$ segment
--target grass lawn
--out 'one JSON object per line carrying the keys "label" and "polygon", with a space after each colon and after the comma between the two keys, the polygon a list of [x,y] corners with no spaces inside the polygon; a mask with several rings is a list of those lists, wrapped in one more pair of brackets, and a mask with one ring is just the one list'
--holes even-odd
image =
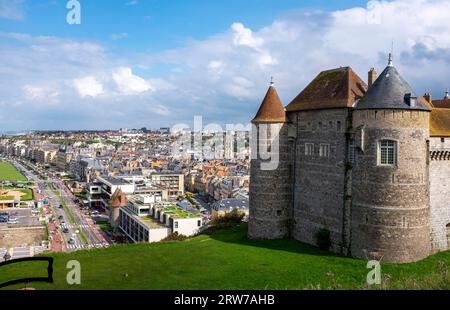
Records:
{"label": "grass lawn", "polygon": [[[237,289],[241,290],[258,289],[358,289],[365,288],[367,272],[366,261],[337,256],[293,240],[259,241],[249,240],[246,236],[247,225],[237,227],[220,231],[210,236],[202,235],[190,240],[147,244],[120,245],[104,249],[81,251],[65,254],[51,254],[55,258],[54,271],[55,284],[37,283],[28,285],[40,289],[213,289],[218,290]],[[450,281],[444,265],[450,265],[450,252],[443,252],[416,263],[400,265],[390,264],[382,264],[382,273],[384,278],[391,278],[380,288],[450,288]],[[25,275],[30,276],[42,276],[45,272],[45,267],[31,263],[27,266],[18,266],[10,265],[2,268],[0,275],[0,282]],[[70,286],[66,284],[66,263],[71,260],[78,260],[81,264],[81,286]]]}
{"label": "grass lawn", "polygon": [[27,178],[18,171],[13,165],[8,162],[0,162],[0,180],[7,181],[27,181]]}

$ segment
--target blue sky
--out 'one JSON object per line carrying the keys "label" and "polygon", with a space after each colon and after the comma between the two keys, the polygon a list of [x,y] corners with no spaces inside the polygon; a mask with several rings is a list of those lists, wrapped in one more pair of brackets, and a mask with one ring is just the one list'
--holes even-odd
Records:
{"label": "blue sky", "polygon": [[439,98],[449,84],[450,40],[446,34],[450,29],[447,21],[450,11],[449,1],[425,0],[365,1],[233,0],[81,0],[82,25],[67,25],[66,20],[66,0],[0,0],[0,107],[4,112],[0,117],[0,131],[35,129],[86,129],[172,126],[178,123],[190,123],[195,115],[202,115],[205,122],[232,123],[248,123],[265,93],[270,76],[274,76],[283,103],[287,104],[321,70],[350,65],[366,80],[366,70],[374,65],[381,73],[393,39],[396,46],[396,66],[418,92],[431,91]]}

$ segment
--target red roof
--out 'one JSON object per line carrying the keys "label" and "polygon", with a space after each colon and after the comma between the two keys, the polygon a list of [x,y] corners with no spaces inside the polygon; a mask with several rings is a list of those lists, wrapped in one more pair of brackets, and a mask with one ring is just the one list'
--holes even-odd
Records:
{"label": "red roof", "polygon": [[128,204],[128,201],[125,194],[122,192],[120,188],[117,188],[113,195],[112,196],[110,202],[110,206],[114,208],[125,206]]}
{"label": "red roof", "polygon": [[283,123],[287,121],[286,114],[285,110],[274,86],[270,86],[262,103],[261,104],[259,109],[256,115],[252,121],[252,123]]}

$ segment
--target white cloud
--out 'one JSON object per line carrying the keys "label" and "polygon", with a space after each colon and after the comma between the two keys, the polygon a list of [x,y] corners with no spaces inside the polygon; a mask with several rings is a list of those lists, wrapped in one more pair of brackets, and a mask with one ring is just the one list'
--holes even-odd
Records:
{"label": "white cloud", "polygon": [[234,23],[230,26],[233,31],[233,41],[234,45],[239,46],[239,45],[246,46],[253,48],[258,48],[264,44],[264,40],[254,35],[251,29],[247,28],[241,23]]}
{"label": "white cloud", "polygon": [[149,82],[138,76],[133,74],[132,69],[128,67],[121,67],[114,71],[112,75],[114,81],[119,89],[120,92],[125,94],[140,93],[148,91],[152,89]]}
{"label": "white cloud", "polygon": [[128,6],[133,6],[138,4],[138,1],[136,0],[131,0],[127,2],[124,4]]}
{"label": "white cloud", "polygon": [[[450,22],[450,0],[397,0],[393,1],[372,1],[369,6],[328,12],[304,9],[286,12],[265,27],[251,29],[244,21],[231,24],[228,30],[202,40],[189,40],[181,47],[156,53],[114,56],[113,52],[97,42],[0,32],[0,92],[9,112],[22,115],[21,120],[4,120],[0,125],[0,129],[27,126],[41,114],[57,128],[84,128],[147,127],[168,126],[176,122],[189,123],[194,115],[203,115],[206,122],[248,122],[256,112],[269,84],[270,77],[274,76],[276,86],[283,103],[287,104],[322,70],[351,65],[364,80],[369,67],[376,67],[379,73],[385,66],[392,39],[395,43],[395,66],[419,94],[431,90],[435,98],[442,96],[444,88],[450,87]],[[83,109],[98,109],[103,112],[101,120],[97,117],[98,113],[82,114]],[[48,97],[57,93],[58,104],[48,105]],[[80,80],[80,77],[92,77],[92,81]],[[138,67],[141,73],[132,72]],[[90,100],[79,100],[80,96]]]}
{"label": "white cloud", "polygon": [[81,98],[89,97],[93,97],[94,98],[104,93],[103,86],[100,82],[98,82],[96,78],[92,76],[88,76],[86,77],[85,77],[73,80],[73,85],[77,91]]}
{"label": "white cloud", "polygon": [[112,40],[117,40],[124,39],[128,37],[128,33],[124,32],[122,33],[112,34],[111,37]]}
{"label": "white cloud", "polygon": [[0,0],[0,18],[8,19],[13,20],[23,20],[24,18],[24,13],[22,5],[24,1],[22,0]]}
{"label": "white cloud", "polygon": [[26,85],[23,87],[24,97],[25,99],[31,101],[45,101],[49,103],[54,103],[58,102],[59,93],[58,91],[51,87],[42,86],[30,85]]}

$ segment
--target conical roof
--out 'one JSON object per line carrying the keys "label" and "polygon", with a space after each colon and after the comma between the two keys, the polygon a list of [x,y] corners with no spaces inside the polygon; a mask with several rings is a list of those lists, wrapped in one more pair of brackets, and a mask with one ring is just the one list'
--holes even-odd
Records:
{"label": "conical roof", "polygon": [[[389,65],[384,70],[373,84],[369,88],[364,97],[356,105],[355,109],[395,109],[418,110],[422,110],[429,111],[430,109],[422,103],[410,86],[402,77],[390,61]],[[410,104],[409,98],[416,98],[415,104]]]}
{"label": "conical roof", "polygon": [[127,205],[128,201],[125,194],[122,192],[120,188],[117,188],[115,192],[113,194],[110,201],[110,206],[114,208],[122,207]]}
{"label": "conical roof", "polygon": [[268,90],[263,101],[260,106],[260,107],[256,115],[252,121],[252,123],[283,123],[287,121],[286,114],[285,110],[283,106],[275,88],[272,84]]}

